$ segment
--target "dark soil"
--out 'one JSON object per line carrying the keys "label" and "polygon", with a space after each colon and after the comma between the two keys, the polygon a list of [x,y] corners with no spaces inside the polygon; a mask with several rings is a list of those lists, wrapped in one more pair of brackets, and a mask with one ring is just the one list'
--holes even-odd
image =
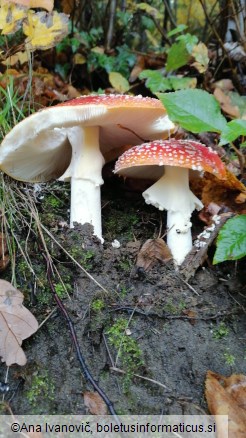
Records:
{"label": "dark soil", "polygon": [[[165,217],[153,208],[145,205],[140,193],[121,191],[119,198],[105,186],[103,192],[103,220],[105,241],[103,245],[91,236],[90,227],[78,227],[73,231],[58,225],[60,219],[67,220],[64,206],[58,213],[59,218],[49,217],[47,225],[61,245],[74,256],[106,291],[97,284],[72,263],[56,245],[48,240],[55,264],[65,283],[70,285],[69,299],[65,293],[59,294],[73,322],[83,356],[92,375],[113,403],[117,414],[193,414],[207,411],[204,395],[204,383],[207,371],[212,370],[223,375],[235,373],[246,373],[246,352],[245,348],[246,330],[245,311],[246,307],[245,284],[242,279],[246,261],[225,263],[215,266],[211,265],[213,247],[208,260],[187,283],[175,270],[172,262],[158,263],[146,273],[135,268],[136,257],[142,244],[149,238],[157,237],[162,219],[165,224]],[[22,344],[28,359],[25,367],[11,366],[9,372],[10,391],[6,396],[14,413],[19,414],[87,414],[82,393],[93,390],[86,382],[81,372],[68,327],[54,301],[50,289],[34,288],[34,281],[18,271],[18,258],[17,259],[18,282],[26,297],[25,304],[35,315],[41,324],[49,314],[48,319],[34,335]],[[118,332],[124,336],[124,354],[120,354],[116,343],[110,341],[109,329],[116,328],[119,321],[123,324],[129,322],[127,336],[124,331]],[[37,269],[41,277],[46,271],[45,261],[36,248]],[[44,222],[48,211],[43,207],[47,193],[38,205]],[[117,238],[121,244],[120,248],[112,248],[111,241]],[[202,225],[195,216],[194,235]],[[5,380],[6,366],[1,364],[1,381]],[[30,250],[35,261],[35,245],[30,241]],[[127,374],[110,370],[114,366]],[[57,214],[57,210],[50,208],[49,213]],[[60,282],[55,275],[54,283]]]}

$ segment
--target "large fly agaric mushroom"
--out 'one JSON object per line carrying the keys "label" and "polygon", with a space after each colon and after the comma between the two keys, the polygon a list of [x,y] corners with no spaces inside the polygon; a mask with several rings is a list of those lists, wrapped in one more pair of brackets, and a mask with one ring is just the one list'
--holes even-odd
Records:
{"label": "large fly agaric mushroom", "polygon": [[171,251],[176,264],[180,265],[192,247],[191,226],[190,218],[194,209],[200,210],[203,206],[202,202],[189,190],[189,170],[200,172],[206,171],[215,175],[220,179],[224,179],[227,175],[223,164],[216,152],[198,142],[190,140],[181,140],[172,139],[168,140],[159,140],[133,147],[122,154],[118,159],[115,166],[115,173],[128,177],[159,180],[143,193],[146,203],[151,204],[161,210],[167,209],[167,243]]}
{"label": "large fly agaric mushroom", "polygon": [[100,187],[103,183],[101,173],[106,157],[108,161],[115,158],[122,152],[121,148],[125,145],[139,144],[139,138],[150,140],[157,138],[166,138],[170,129],[174,126],[169,119],[163,106],[159,100],[140,96],[116,95],[90,95],[80,97],[76,99],[44,109],[28,117],[15,126],[5,137],[0,148],[0,166],[3,171],[17,180],[29,182],[42,182],[54,179],[65,181],[71,180],[71,193],[70,226],[75,222],[83,224],[87,222],[92,224],[94,228],[94,234],[102,239]]}

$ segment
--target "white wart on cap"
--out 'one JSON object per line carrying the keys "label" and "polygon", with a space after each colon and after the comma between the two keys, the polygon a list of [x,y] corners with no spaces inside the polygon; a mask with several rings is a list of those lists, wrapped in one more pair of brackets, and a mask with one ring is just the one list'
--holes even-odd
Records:
{"label": "white wart on cap", "polygon": [[189,169],[200,172],[206,171],[212,173],[220,179],[226,179],[226,174],[225,167],[216,152],[202,144],[198,142],[190,140],[159,140],[133,147],[120,156],[117,161],[115,167],[115,173],[128,177],[151,179],[159,180],[143,193],[146,203],[151,204],[161,210],[167,209],[167,224],[168,230],[167,239],[167,243],[171,251],[176,264],[180,265],[192,247],[191,226],[190,218],[194,209],[201,209],[204,204],[189,190]]}
{"label": "white wart on cap", "polygon": [[17,180],[29,182],[42,182],[54,179],[71,180],[71,195],[70,226],[75,222],[83,224],[87,222],[93,225],[95,234],[102,240],[100,186],[103,182],[101,172],[104,162],[117,157],[124,145],[133,145],[139,143],[139,137],[151,140],[160,137],[165,139],[174,126],[169,119],[163,106],[159,100],[138,96],[116,95],[92,95],[81,97],[40,111],[28,117],[15,126],[5,137],[0,148],[0,166],[3,171]]}

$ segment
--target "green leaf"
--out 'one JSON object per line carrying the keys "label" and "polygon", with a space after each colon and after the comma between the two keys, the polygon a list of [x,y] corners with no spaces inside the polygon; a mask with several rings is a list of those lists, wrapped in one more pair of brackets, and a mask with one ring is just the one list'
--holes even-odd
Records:
{"label": "green leaf", "polygon": [[221,113],[219,104],[213,96],[205,91],[196,89],[190,89],[188,90],[183,90],[170,93],[157,93],[158,97],[162,102],[166,109],[171,120],[179,124],[185,129],[194,133],[198,133],[206,131],[219,132],[219,133],[225,129],[226,124],[226,120]]}
{"label": "green leaf", "polygon": [[227,124],[222,132],[221,136],[220,145],[224,145],[228,143],[232,142],[236,139],[241,135],[245,136],[246,134],[246,120],[240,119],[235,119],[231,121],[227,123]]}
{"label": "green leaf", "polygon": [[246,215],[240,215],[230,219],[224,224],[219,233],[217,241],[217,247],[213,261],[213,265],[227,260],[236,260],[246,256]]}
{"label": "green leaf", "polygon": [[139,79],[147,79],[145,84],[147,88],[151,89],[151,92],[155,94],[159,92],[163,92],[167,90],[174,90],[191,88],[195,88],[197,82],[196,78],[190,78],[186,77],[186,78],[174,76],[164,77],[160,71],[152,70],[146,70],[142,71],[139,75]]}
{"label": "green leaf", "polygon": [[161,72],[159,71],[154,70],[150,70],[146,69],[148,70],[143,70],[139,75],[140,80],[141,79],[147,79],[145,84],[151,91],[153,93],[161,92],[172,89],[172,86],[169,79],[168,78],[164,78]]}
{"label": "green leaf", "polygon": [[185,77],[169,76],[169,78],[168,78],[171,84],[173,90],[178,90],[182,89],[195,88],[197,84],[197,79],[195,78]]}
{"label": "green leaf", "polygon": [[194,46],[198,43],[198,38],[194,35],[189,34],[191,33],[186,33],[186,34],[178,36],[176,39],[176,40],[185,44],[187,51],[191,54],[192,51]]}
{"label": "green leaf", "polygon": [[186,44],[183,40],[173,44],[169,50],[167,58],[166,69],[168,71],[175,70],[182,66],[186,65],[190,58],[190,57],[189,53],[186,48]]}
{"label": "green leaf", "polygon": [[179,24],[178,26],[167,33],[167,36],[170,37],[177,34],[178,33],[182,32],[186,29],[187,29],[188,26],[184,24]]}

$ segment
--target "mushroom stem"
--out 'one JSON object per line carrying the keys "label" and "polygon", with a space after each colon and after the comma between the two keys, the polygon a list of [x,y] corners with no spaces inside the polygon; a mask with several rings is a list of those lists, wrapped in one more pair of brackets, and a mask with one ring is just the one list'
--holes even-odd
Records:
{"label": "mushroom stem", "polygon": [[172,253],[175,262],[178,266],[182,263],[185,257],[192,247],[191,226],[190,218],[191,214],[194,209],[200,209],[204,206],[199,199],[189,190],[189,169],[172,166],[166,166],[164,175],[159,180],[143,193],[146,203],[153,205],[161,210],[167,209],[167,224],[168,230],[167,239],[167,243]]}
{"label": "mushroom stem", "polygon": [[174,261],[178,266],[182,264],[186,256],[192,248],[192,239],[191,228],[190,215],[186,216],[179,212],[167,211],[167,244],[171,251]]}
{"label": "mushroom stem", "polygon": [[76,126],[67,130],[68,139],[72,147],[72,158],[69,166],[66,172],[60,179],[62,180],[71,179],[71,195],[70,218],[70,226],[72,229],[74,221],[82,224],[89,223],[94,226],[94,233],[102,242],[101,207],[101,202],[100,187],[103,183],[102,174],[102,168],[104,164],[104,159],[100,150],[99,143],[99,127],[84,127]]}

